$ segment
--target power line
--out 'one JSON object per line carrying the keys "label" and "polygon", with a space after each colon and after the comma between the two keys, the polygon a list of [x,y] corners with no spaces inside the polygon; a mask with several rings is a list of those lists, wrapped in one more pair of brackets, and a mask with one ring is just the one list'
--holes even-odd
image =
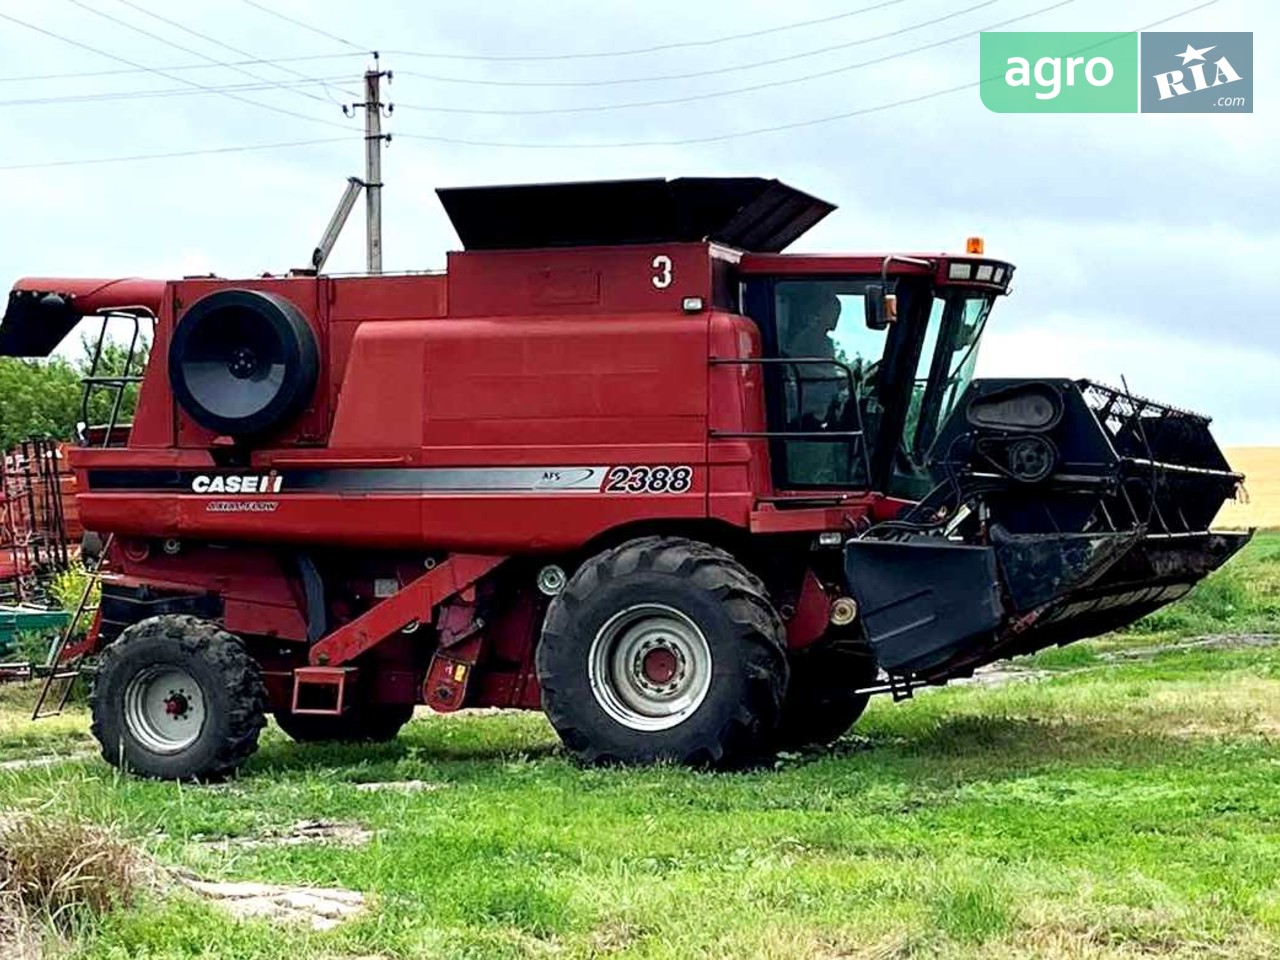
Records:
{"label": "power line", "polygon": [[[999,0],[982,0],[974,5],[886,32],[783,56],[742,64],[684,72],[625,78],[563,81],[518,81],[462,78],[428,74],[403,70],[398,72],[403,76],[413,76],[434,81],[467,85],[507,87],[594,87],[684,80],[752,70],[808,58],[890,38],[932,26],[996,3]],[[410,52],[396,50],[387,53],[396,56],[413,56]]]}
{"label": "power line", "polygon": [[343,136],[309,140],[278,142],[172,152],[96,158],[52,161],[4,165],[0,167],[0,171],[6,171],[88,165],[96,165],[151,160],[168,159],[299,147],[343,142],[348,143],[350,139]]}
{"label": "power line", "polygon": [[346,39],[272,9],[254,0],[241,0],[246,4],[262,12],[349,47],[366,52],[374,52],[368,47],[361,46]]}
{"label": "power line", "polygon": [[[434,135],[397,132],[397,138],[435,142],[461,146],[514,149],[562,149],[579,150],[682,146],[722,142],[816,126],[905,106],[979,87],[982,83],[994,78],[988,77],[911,97],[830,115],[770,126],[697,137],[595,143],[589,142],[563,143],[511,142],[476,140]],[[1134,32],[1146,31],[1216,4],[1219,0],[1206,1],[1137,28]],[[1061,0],[1057,7],[1073,0]]]}
{"label": "power line", "polygon": [[[736,95],[781,87],[828,77],[883,63],[954,43],[967,38],[1042,14],[1076,1],[1059,0],[1053,4],[1007,19],[943,39],[864,61],[799,76],[740,87],[678,97],[563,108],[525,109],[500,109],[494,110],[425,105],[397,102],[397,108],[405,110],[463,115],[526,116],[568,114],[675,105]],[[997,1],[988,0],[970,9],[970,11]]]}
{"label": "power line", "polygon": [[386,51],[397,55],[423,58],[464,61],[509,62],[567,61],[624,57],[642,55],[679,49],[700,48],[741,40],[761,37],[818,25],[828,24],[902,3],[908,0],[883,0],[876,4],[828,16],[739,33],[698,40],[677,41],[645,47],[611,51],[556,54],[504,55],[461,54],[426,52]]}
{"label": "power line", "polygon": [[178,96],[198,96],[231,92],[284,89],[307,85],[321,85],[336,78],[311,78],[297,81],[268,81],[256,83],[246,83],[196,89],[186,87],[155,90],[139,90],[85,94],[75,94],[0,100],[0,107],[13,106],[64,104],[118,100],[164,98]]}
{"label": "power line", "polygon": [[[252,58],[254,54],[245,51],[148,9],[130,0],[115,0],[119,3],[146,16],[240,56]],[[276,66],[276,69],[302,79],[312,79],[306,74],[287,66]],[[265,82],[269,79],[252,72],[234,67],[232,68]],[[297,89],[298,93],[311,99],[323,102],[325,98]],[[348,91],[342,91],[352,98],[357,95]]]}
{"label": "power line", "polygon": [[592,143],[588,142],[550,143],[490,141],[432,135],[396,132],[397,139],[421,140],[461,146],[515,149],[562,149],[575,150],[636,148],[655,146],[681,146],[719,142],[817,125],[864,115],[911,104],[976,87],[982,81],[974,81],[930,93],[838,114],[780,125],[699,137]]}
{"label": "power line", "polygon": [[[72,4],[86,11],[147,38],[218,65],[225,66],[222,62],[199,51],[182,45],[99,9],[81,0],[67,0]],[[242,68],[232,67],[234,71],[261,81],[267,79]],[[258,106],[267,106],[259,102]],[[257,101],[245,101],[252,103]]]}
{"label": "power line", "polygon": [[277,58],[258,58],[235,61],[225,61],[212,63],[182,64],[159,67],[139,67],[114,69],[0,77],[0,83],[21,82],[102,77],[143,73],[167,73],[198,70],[210,70],[236,66],[273,65],[366,56],[362,53],[335,53]]}
{"label": "power line", "polygon": [[[219,93],[215,88],[176,76],[159,69],[149,67],[40,27],[1,11],[0,18],[60,41],[87,51],[147,72],[200,89]],[[347,130],[347,125],[310,116],[294,111],[246,98],[230,92],[220,92],[220,95],[237,101],[284,115]]]}
{"label": "power line", "polygon": [[[981,79],[910,97],[831,115],[765,127],[697,137],[598,143],[534,143],[487,141],[423,134],[403,133],[396,135],[407,139],[474,147],[516,149],[613,149],[658,146],[677,146],[721,142],[820,125],[909,105],[976,88],[991,78]],[[162,153],[6,165],[0,166],[0,171],[105,164],[276,149],[345,142],[348,138],[333,137],[322,139],[292,141]],[[1218,0],[1206,1],[1139,27],[1137,31],[1149,30],[1216,4]],[[24,22],[1,12],[1,18],[122,62],[130,62]],[[150,72],[161,72],[151,68],[137,67]],[[1061,0],[1058,7],[1073,0]]]}

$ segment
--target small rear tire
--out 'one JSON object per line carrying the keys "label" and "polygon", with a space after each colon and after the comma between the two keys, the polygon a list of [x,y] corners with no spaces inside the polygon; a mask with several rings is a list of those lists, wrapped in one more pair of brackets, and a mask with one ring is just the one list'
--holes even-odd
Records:
{"label": "small rear tire", "polygon": [[327,742],[360,742],[379,743],[394,740],[402,728],[412,717],[414,708],[413,704],[381,704],[377,705],[359,705],[338,716],[296,714],[282,709],[273,713],[277,724],[285,734],[298,743]]}
{"label": "small rear tire", "polygon": [[855,694],[855,690],[873,685],[878,673],[874,657],[864,644],[846,641],[837,641],[798,652],[791,657],[791,680],[776,737],[778,748],[787,750],[814,745],[828,745],[847,732],[865,711],[869,700],[869,694]]}
{"label": "small rear tire", "polygon": [[206,781],[222,779],[236,771],[257,749],[259,733],[265,724],[266,693],[259,668],[240,640],[216,624],[188,615],[161,615],[133,624],[103,651],[90,696],[92,732],[100,744],[103,758],[111,764],[150,778]]}
{"label": "small rear tire", "polygon": [[549,606],[536,658],[544,710],[570,753],[587,763],[647,763],[666,760],[697,766],[734,766],[768,751],[789,678],[783,626],[761,583],[728,553],[704,543],[675,537],[636,539],[596,555],[581,566]]}

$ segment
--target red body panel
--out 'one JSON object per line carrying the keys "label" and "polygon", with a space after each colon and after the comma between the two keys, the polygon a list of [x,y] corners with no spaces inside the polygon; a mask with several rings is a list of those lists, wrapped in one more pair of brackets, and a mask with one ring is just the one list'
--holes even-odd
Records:
{"label": "red body panel", "polygon": [[[643,521],[716,519],[749,530],[760,498],[772,494],[764,441],[710,440],[710,432],[763,430],[763,381],[758,366],[710,365],[708,359],[759,356],[759,331],[749,319],[710,309],[718,250],[706,243],[647,247],[452,254],[449,274],[384,278],[263,278],[251,281],[187,280],[172,284],[161,300],[153,355],[128,449],[76,450],[73,459],[83,484],[79,507],[89,528],[143,537],[256,539],[261,530],[274,542],[509,553],[572,550],[616,527]],[[269,500],[270,523],[258,512],[211,511],[215,496],[183,491],[107,491],[90,482],[89,471],[166,469],[215,470],[215,437],[179,411],[167,386],[167,347],[176,317],[204,294],[228,287],[269,291],[291,299],[311,321],[320,347],[323,371],[311,405],[282,435],[252,451],[249,469],[284,471],[284,488]],[[535,467],[607,468],[619,465],[689,466],[693,481],[680,493],[565,491],[292,492],[290,471]],[[815,529],[834,521],[827,513],[792,512],[788,529]],[[865,515],[865,504],[850,503],[849,517]],[[688,297],[700,298],[696,309],[684,312]]]}
{"label": "red body panel", "polygon": [[[356,685],[390,702],[424,698],[441,710],[480,704],[537,707],[538,691],[532,657],[546,601],[530,587],[539,564],[560,563],[592,544],[631,530],[719,531],[800,549],[788,611],[791,645],[802,647],[822,635],[832,579],[806,570],[805,551],[817,531],[849,529],[896,513],[903,503],[867,492],[833,491],[821,507],[785,504],[795,495],[774,491],[766,440],[719,435],[766,431],[763,372],[759,365],[713,362],[762,356],[761,332],[755,322],[717,305],[738,301],[730,270],[783,272],[783,257],[741,257],[705,242],[605,248],[453,253],[447,274],[349,278],[265,277],[247,281],[191,279],[137,291],[151,296],[157,319],[151,358],[128,446],[74,450],[80,516],[88,528],[121,537],[112,560],[120,582],[170,594],[218,598],[227,630],[254,638],[275,707],[287,709],[299,691],[292,672],[306,664],[354,665],[373,676]],[[169,386],[168,349],[177,321],[200,298],[229,287],[285,297],[300,310],[317,341],[320,374],[311,400],[283,429],[243,451],[196,423],[179,407]],[[331,574],[351,552],[323,640],[308,630],[308,599],[294,556],[301,552],[326,557]],[[881,258],[795,258],[799,272],[879,272]],[[396,568],[393,597],[354,580],[388,575],[354,569],[402,555],[413,562]],[[210,485],[245,476],[271,478],[248,494]],[[502,558],[544,555],[509,575]],[[435,630],[402,632],[407,622],[427,621],[435,612]],[[480,624],[450,640],[452,620]],[[427,555],[444,564],[422,574]],[[487,583],[494,576],[509,578],[501,590]]]}

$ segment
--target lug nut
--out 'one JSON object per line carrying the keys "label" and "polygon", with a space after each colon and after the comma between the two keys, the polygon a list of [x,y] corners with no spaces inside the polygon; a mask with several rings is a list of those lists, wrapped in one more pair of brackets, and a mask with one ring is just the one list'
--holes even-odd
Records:
{"label": "lug nut", "polygon": [[537,576],[537,589],[546,596],[554,596],[560,593],[567,583],[567,576],[563,568],[556,565],[547,565],[540,570]]}
{"label": "lug nut", "polygon": [[850,624],[856,619],[858,610],[856,601],[848,597],[840,597],[832,602],[830,609],[830,623],[835,626],[846,626]]}

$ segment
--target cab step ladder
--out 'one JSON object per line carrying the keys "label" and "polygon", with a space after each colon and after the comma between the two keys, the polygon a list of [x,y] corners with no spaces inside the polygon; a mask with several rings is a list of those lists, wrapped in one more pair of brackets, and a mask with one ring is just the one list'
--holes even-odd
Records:
{"label": "cab step ladder", "polygon": [[[81,675],[82,654],[69,663],[61,663],[63,653],[86,616],[92,617],[98,608],[90,602],[95,589],[99,584],[114,537],[109,535],[104,542],[98,561],[91,570],[75,611],[51,646],[45,669],[44,679],[32,715],[32,721],[60,715],[69,701],[76,679]],[[50,702],[56,698],[57,706],[52,709],[47,709]],[[61,685],[55,696],[54,687]]]}

